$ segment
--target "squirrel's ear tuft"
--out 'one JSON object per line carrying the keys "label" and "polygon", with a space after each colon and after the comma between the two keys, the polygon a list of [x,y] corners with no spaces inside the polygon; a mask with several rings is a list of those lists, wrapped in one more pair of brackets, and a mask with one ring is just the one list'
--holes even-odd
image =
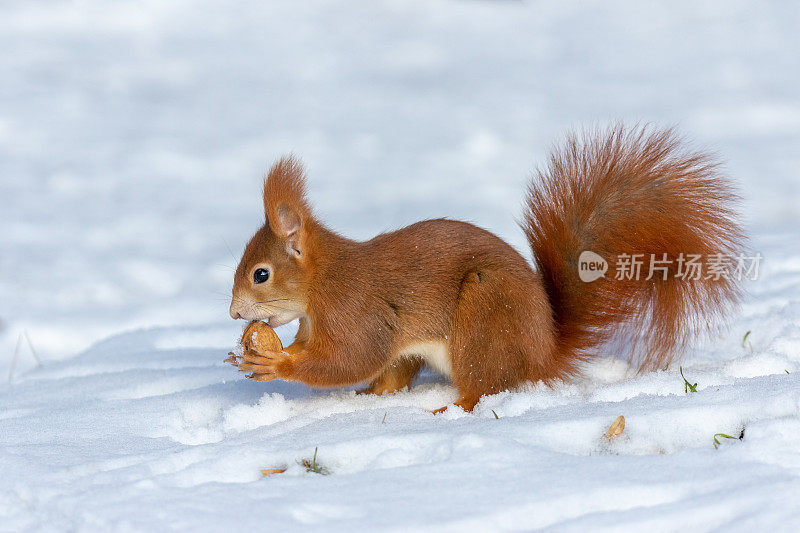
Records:
{"label": "squirrel's ear tuft", "polygon": [[275,235],[286,241],[287,252],[300,258],[303,251],[303,232],[311,215],[306,199],[304,168],[301,161],[293,156],[284,156],[273,164],[265,180],[263,195],[265,214],[269,226]]}

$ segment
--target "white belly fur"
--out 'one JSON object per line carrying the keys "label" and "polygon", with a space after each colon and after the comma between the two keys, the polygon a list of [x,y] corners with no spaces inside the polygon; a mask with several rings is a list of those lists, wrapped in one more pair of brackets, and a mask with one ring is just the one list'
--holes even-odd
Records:
{"label": "white belly fur", "polygon": [[439,372],[449,377],[452,375],[452,367],[447,344],[442,341],[427,341],[429,342],[416,343],[405,347],[400,353],[401,356],[418,356],[423,358],[427,364]]}

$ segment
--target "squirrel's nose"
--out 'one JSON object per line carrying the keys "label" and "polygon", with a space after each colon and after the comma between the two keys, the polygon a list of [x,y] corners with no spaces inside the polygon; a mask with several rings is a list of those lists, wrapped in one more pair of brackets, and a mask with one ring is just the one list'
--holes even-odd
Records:
{"label": "squirrel's nose", "polygon": [[229,312],[231,317],[235,320],[238,319],[242,318],[235,300],[231,303],[231,304]]}

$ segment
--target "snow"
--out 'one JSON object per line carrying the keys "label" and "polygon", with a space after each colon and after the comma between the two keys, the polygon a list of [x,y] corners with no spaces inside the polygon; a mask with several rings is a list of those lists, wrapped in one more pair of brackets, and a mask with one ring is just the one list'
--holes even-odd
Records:
{"label": "snow", "polygon": [[[800,98],[797,94],[800,12],[793,2],[590,2],[388,1],[236,3],[87,0],[79,3],[7,1],[0,8],[0,194],[0,365],[11,370],[0,386],[0,530],[152,531],[177,530],[476,530],[796,530],[800,525],[800,181]],[[690,350],[681,365],[698,392],[687,394],[678,369],[638,374],[608,353],[597,359],[580,379],[548,388],[536,384],[483,399],[471,415],[454,408],[437,417],[427,412],[455,400],[455,389],[430,371],[409,391],[383,397],[357,395],[351,390],[314,390],[298,384],[249,382],[222,361],[242,329],[226,315],[236,256],[262,219],[258,187],[265,168],[279,155],[293,150],[308,163],[311,198],[323,220],[355,239],[430,216],[462,218],[494,231],[527,254],[517,225],[525,180],[568,128],[619,120],[673,124],[727,161],[726,169],[741,185],[752,247],[764,256],[761,275],[727,329]],[[619,414],[627,420],[623,434],[609,442],[602,436]],[[315,449],[329,476],[305,472]],[[23,340],[14,362],[15,346],[26,331],[43,366]],[[287,468],[286,473],[262,478],[262,468]],[[745,437],[712,444],[715,433],[738,436]],[[284,343],[294,334],[291,325],[278,329]]]}

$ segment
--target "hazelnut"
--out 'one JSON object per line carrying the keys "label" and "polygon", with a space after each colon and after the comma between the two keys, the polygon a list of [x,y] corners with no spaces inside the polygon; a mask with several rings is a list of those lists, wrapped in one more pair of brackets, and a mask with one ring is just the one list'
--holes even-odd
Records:
{"label": "hazelnut", "polygon": [[241,339],[241,344],[245,351],[252,351],[258,354],[268,352],[280,352],[284,349],[278,336],[270,326],[263,322],[259,321],[252,321],[246,327]]}

